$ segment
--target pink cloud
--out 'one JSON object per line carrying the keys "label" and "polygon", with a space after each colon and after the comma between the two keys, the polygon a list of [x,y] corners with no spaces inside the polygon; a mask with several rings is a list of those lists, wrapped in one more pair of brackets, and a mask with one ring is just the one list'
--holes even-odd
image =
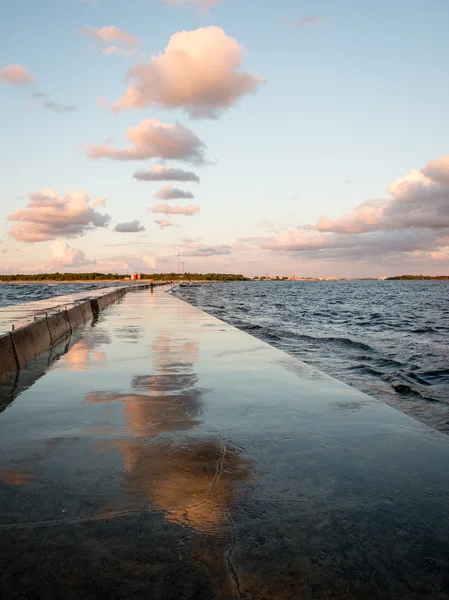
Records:
{"label": "pink cloud", "polygon": [[367,231],[374,230],[378,227],[383,208],[383,200],[369,200],[360,204],[355,211],[343,217],[333,220],[321,214],[316,228],[320,231],[331,231],[341,233],[362,233]]}
{"label": "pink cloud", "polygon": [[194,199],[193,193],[178,188],[174,188],[171,184],[169,184],[162,187],[154,196],[154,198],[162,200],[166,200],[185,199]]}
{"label": "pink cloud", "polygon": [[101,44],[105,45],[112,44],[117,44],[131,48],[138,48],[142,43],[140,39],[133,35],[114,26],[107,26],[99,28],[84,27],[79,32],[89,35]]}
{"label": "pink cloud", "polygon": [[304,256],[311,258],[318,258],[332,260],[366,260],[381,256],[402,255],[406,253],[410,255],[417,251],[435,251],[441,243],[437,236],[432,232],[428,230],[380,231],[359,234],[355,233],[340,234],[334,233],[321,233],[316,231],[298,228],[279,233],[274,240],[263,243],[263,248],[285,253],[300,253]]}
{"label": "pink cloud", "polygon": [[72,247],[62,240],[58,240],[53,243],[51,250],[52,253],[51,258],[51,264],[55,267],[77,267],[93,265],[96,262],[87,259],[83,251]]}
{"label": "pink cloud", "polygon": [[106,158],[128,161],[155,158],[181,160],[195,164],[206,164],[204,153],[205,145],[194,132],[178,123],[170,124],[164,123],[157,119],[148,119],[133,127],[129,128],[125,134],[130,144],[127,148],[115,149],[108,143],[98,146],[90,146],[86,153],[90,159]]}
{"label": "pink cloud", "polygon": [[265,80],[257,75],[240,71],[243,57],[243,48],[231,37],[227,36],[221,28],[212,26],[192,31],[185,31],[177,33],[172,36],[164,53],[154,57],[145,65],[138,65],[129,70],[128,77],[134,80],[125,93],[112,107],[118,111],[134,108],[159,107],[171,109],[182,108],[193,118],[216,118],[225,110],[235,105],[239,99],[246,95],[255,93]]}
{"label": "pink cloud", "polygon": [[394,181],[388,188],[389,198],[368,200],[358,205],[352,212],[337,219],[321,216],[315,226],[296,227],[280,233],[272,240],[263,243],[261,247],[283,253],[301,253],[302,257],[317,258],[328,260],[368,261],[383,258],[413,261],[424,259],[435,261],[445,261],[448,255],[449,245],[449,156],[444,156],[439,159],[430,161],[422,169],[409,171],[405,176]]}
{"label": "pink cloud", "polygon": [[159,225],[159,226],[161,229],[174,226],[172,222],[168,220],[160,219],[162,220],[155,220],[154,222]]}
{"label": "pink cloud", "polygon": [[10,64],[3,67],[0,71],[0,80],[8,84],[16,86],[22,86],[27,85],[33,82],[36,78],[29,72],[27,68],[19,64]]}
{"label": "pink cloud", "polygon": [[136,55],[138,51],[138,49],[129,50],[125,50],[117,46],[110,46],[106,48],[105,48],[102,53],[104,55],[111,55],[115,54],[121,56],[125,58],[130,58]]}
{"label": "pink cloud", "polygon": [[449,155],[444,155],[438,159],[429,161],[422,170],[423,174],[428,177],[432,180],[441,184],[449,187]]}
{"label": "pink cloud", "polygon": [[165,165],[155,165],[154,167],[148,170],[139,170],[134,174],[134,178],[140,181],[174,181],[183,182],[190,181],[200,183],[200,178],[195,173],[182,170],[182,169],[175,168]]}
{"label": "pink cloud", "polygon": [[316,227],[319,231],[339,233],[363,233],[371,231],[394,230],[413,228],[424,228],[437,229],[449,227],[449,156],[444,156],[439,159],[430,161],[422,169],[409,171],[405,176],[394,181],[388,188],[390,198],[369,200],[360,204],[352,212],[337,219],[331,219],[321,215]]}
{"label": "pink cloud", "polygon": [[25,209],[21,209],[10,215],[7,220],[14,222],[9,231],[9,235],[18,241],[29,242],[38,242],[63,238],[73,238],[83,236],[87,231],[97,228],[106,227],[110,219],[109,215],[97,212],[92,206],[87,191],[69,191],[65,196],[61,196],[53,190],[45,189],[40,192],[29,193],[29,201]]}
{"label": "pink cloud", "polygon": [[209,10],[213,6],[224,2],[224,0],[164,0],[165,4],[172,5],[194,5],[198,6],[201,10]]}
{"label": "pink cloud", "polygon": [[435,252],[431,252],[427,253],[427,256],[431,259],[435,261],[449,261],[449,252],[447,251],[433,251]]}
{"label": "pink cloud", "polygon": [[156,213],[168,215],[180,215],[193,216],[200,213],[200,208],[198,205],[178,206],[171,206],[167,204],[157,204],[151,208],[153,213]]}

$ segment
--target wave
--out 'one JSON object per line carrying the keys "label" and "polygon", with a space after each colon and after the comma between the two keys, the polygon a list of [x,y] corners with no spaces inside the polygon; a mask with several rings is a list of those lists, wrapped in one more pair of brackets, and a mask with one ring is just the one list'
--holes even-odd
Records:
{"label": "wave", "polygon": [[[310,282],[306,285],[294,284],[235,283],[228,286],[213,284],[192,290],[189,299],[192,303],[245,331],[329,374],[449,434],[449,366],[447,343],[449,328],[449,282],[424,284],[419,287],[405,283],[399,287],[375,281],[369,282],[360,281],[329,285],[324,282]],[[209,307],[216,304],[220,309]]]}

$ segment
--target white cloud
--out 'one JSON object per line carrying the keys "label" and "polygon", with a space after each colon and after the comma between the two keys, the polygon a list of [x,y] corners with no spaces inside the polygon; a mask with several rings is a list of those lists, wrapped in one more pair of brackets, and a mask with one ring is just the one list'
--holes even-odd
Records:
{"label": "white cloud", "polygon": [[178,206],[171,206],[167,204],[159,204],[152,207],[152,212],[161,214],[170,215],[180,215],[193,216],[200,213],[200,208],[198,205]]}
{"label": "white cloud", "polygon": [[148,170],[137,170],[133,177],[140,181],[170,181],[185,182],[190,181],[198,183],[200,182],[200,178],[195,173],[161,164],[160,165],[156,165],[152,168]]}
{"label": "white cloud", "polygon": [[73,238],[83,236],[87,231],[97,228],[106,227],[110,219],[109,215],[99,213],[92,207],[88,194],[83,190],[67,192],[65,196],[60,196],[55,190],[45,189],[41,191],[28,194],[29,201],[25,209],[21,209],[10,215],[7,220],[14,222],[9,231],[9,235],[18,241],[29,242],[37,242],[62,238]]}
{"label": "white cloud", "polygon": [[116,233],[117,232],[128,233],[132,233],[141,232],[145,231],[145,226],[141,225],[139,220],[134,220],[134,221],[126,223],[127,222],[117,224],[115,228]]}
{"label": "white cloud", "polygon": [[146,64],[136,66],[129,70],[128,78],[134,80],[125,93],[112,107],[117,111],[134,108],[159,107],[173,109],[182,108],[193,118],[216,118],[225,110],[235,105],[242,96],[255,93],[265,80],[257,75],[240,70],[243,57],[243,47],[234,39],[226,35],[222,28],[212,26],[192,31],[183,31],[173,35],[164,53],[154,57]]}
{"label": "white cloud", "polygon": [[87,151],[87,156],[92,159],[105,158],[127,161],[155,158],[185,161],[194,164],[205,164],[205,144],[189,129],[178,123],[170,124],[164,123],[157,119],[148,119],[140,123],[135,127],[130,127],[125,134],[131,145],[122,149],[115,149],[108,143],[98,146],[90,146]]}
{"label": "white cloud", "polygon": [[92,265],[96,262],[87,259],[83,251],[72,247],[62,240],[54,242],[51,249],[51,263],[53,267],[79,267]]}
{"label": "white cloud", "polygon": [[3,67],[0,71],[0,81],[15,86],[22,86],[27,85],[36,80],[35,76],[30,73],[27,68],[19,64],[10,64]]}
{"label": "white cloud", "polygon": [[194,199],[193,193],[177,188],[175,188],[170,184],[162,187],[153,197],[160,200],[164,200],[168,201],[178,199]]}

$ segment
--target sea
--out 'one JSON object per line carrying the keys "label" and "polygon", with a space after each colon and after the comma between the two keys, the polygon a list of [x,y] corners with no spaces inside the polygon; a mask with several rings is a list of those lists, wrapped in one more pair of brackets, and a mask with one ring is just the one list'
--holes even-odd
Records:
{"label": "sea", "polygon": [[272,345],[371,396],[402,411],[438,430],[449,434],[449,281],[293,281],[289,282],[244,282],[195,284],[179,287],[173,292],[179,297],[232,325]]}
{"label": "sea", "polygon": [[[449,281],[294,281],[290,282],[244,282],[184,284],[176,288],[172,293],[224,321],[272,345],[369,395],[406,413],[440,431],[449,434]],[[95,295],[103,289],[118,284],[91,283],[0,284],[0,334],[10,329],[12,324],[48,307],[68,303],[72,300]]]}
{"label": "sea", "polygon": [[4,283],[0,284],[0,308],[20,304],[39,301],[45,299],[82,292],[95,291],[101,288],[119,285],[116,283],[94,282],[78,283],[25,283]]}
{"label": "sea", "polygon": [[107,292],[110,287],[123,286],[123,282],[88,282],[84,283],[0,283],[0,335],[10,330],[13,326],[17,328],[31,322],[33,318],[53,309],[59,309],[69,306],[74,302],[91,297],[97,296]]}

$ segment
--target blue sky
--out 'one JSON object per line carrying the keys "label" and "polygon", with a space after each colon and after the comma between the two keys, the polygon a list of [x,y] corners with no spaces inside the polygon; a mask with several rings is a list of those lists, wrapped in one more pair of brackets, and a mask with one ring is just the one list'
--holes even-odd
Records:
{"label": "blue sky", "polygon": [[[449,6],[446,1],[397,0],[368,3],[335,0],[293,1],[223,0],[205,11],[193,3],[169,5],[162,0],[97,0],[97,4],[75,0],[7,0],[1,11],[0,68],[22,64],[35,79],[30,84],[13,82],[5,70],[0,89],[3,132],[0,222],[0,271],[61,270],[170,270],[176,267],[175,255],[180,247],[187,270],[309,275],[365,276],[409,272],[443,273],[448,270],[449,216],[449,167],[446,163],[449,92],[447,73]],[[212,26],[218,27],[244,47],[240,71],[266,78],[254,94],[242,93],[217,119],[189,117],[184,106],[150,105],[114,113],[97,102],[101,97],[109,104],[120,98],[130,84],[126,74],[135,64],[145,64],[166,49],[172,35],[182,31],[192,32]],[[113,149],[126,147],[125,131],[150,118],[172,125],[177,121],[205,142],[211,165],[196,167],[177,160],[166,163],[199,174],[201,185],[173,182],[173,186],[194,192],[194,201],[170,201],[171,206],[199,205],[201,213],[195,216],[154,214],[149,209],[159,202],[152,197],[166,182],[139,182],[132,178],[136,169],[149,169],[161,161],[157,158],[132,161],[87,158],[86,149],[110,138]],[[9,216],[25,209],[17,223],[26,221],[29,195],[51,188],[62,197],[70,190],[84,190],[90,199],[107,198],[106,205],[94,209],[112,216],[107,228],[87,226],[82,230],[53,230],[42,242],[11,238]],[[103,55],[106,46],[80,29],[113,26],[142,40],[135,56]],[[386,190],[394,181],[439,159],[438,175],[405,182],[407,190],[396,197]],[[35,93],[48,94],[50,101],[79,108],[62,114],[45,109]],[[366,218],[356,207],[371,199],[383,199],[382,211]],[[113,231],[117,223],[129,223],[138,219],[146,230],[131,234]],[[173,226],[161,228],[154,220],[169,220]],[[327,217],[326,227],[318,226],[320,215]],[[387,215],[402,215],[394,223]],[[203,48],[209,56],[214,47]]]}

